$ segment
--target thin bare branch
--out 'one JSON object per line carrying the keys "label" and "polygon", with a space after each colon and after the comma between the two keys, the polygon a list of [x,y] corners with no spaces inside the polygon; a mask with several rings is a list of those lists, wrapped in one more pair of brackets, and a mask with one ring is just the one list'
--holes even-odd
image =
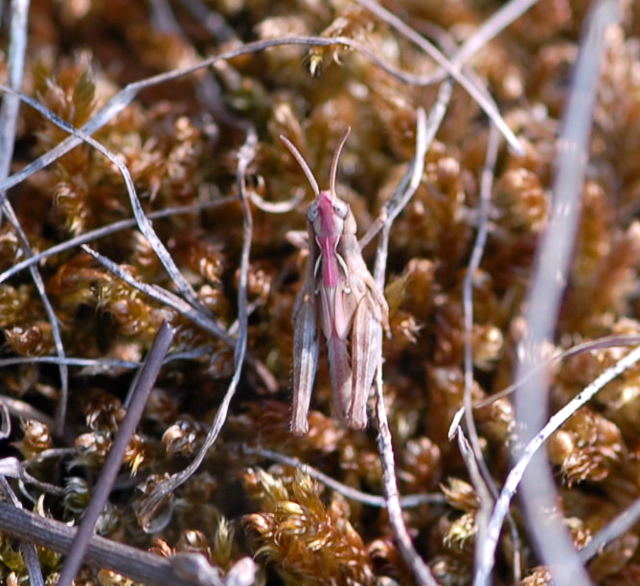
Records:
{"label": "thin bare branch", "polygon": [[[193,307],[199,309],[204,315],[209,315],[210,311],[201,303],[192,287],[179,270],[169,252],[157,235],[139,200],[130,172],[120,157],[105,147],[82,130],[74,127],[43,106],[40,102],[0,84],[0,90],[17,96],[23,101],[38,111],[54,124],[74,137],[92,146],[112,162],[118,169],[122,175],[135,219],[138,227],[147,240],[180,293]],[[5,201],[5,209],[9,205],[9,201]]]}
{"label": "thin bare branch", "polygon": [[467,61],[492,39],[496,37],[499,33],[514,22],[540,0],[511,0],[499,9],[489,18],[485,20],[482,24],[460,47],[453,55],[451,61],[454,66],[459,66]]}
{"label": "thin bare branch", "polygon": [[633,528],[637,523],[640,518],[640,499],[636,499],[633,504],[626,508],[618,515],[597,532],[582,550],[578,554],[581,561],[586,564],[591,558],[603,552],[607,545]]}
{"label": "thin bare branch", "polygon": [[49,459],[60,458],[73,457],[77,455],[77,451],[76,448],[71,447],[69,448],[50,448],[37,453],[25,460],[21,463],[27,473],[30,466],[38,465]]}
{"label": "thin bare branch", "polygon": [[524,154],[523,149],[518,139],[508,126],[492,101],[488,99],[484,91],[479,90],[477,86],[461,73],[459,66],[454,66],[448,58],[426,39],[392,13],[373,0],[354,0],[359,4],[363,6],[417,45],[435,61],[456,81],[465,89],[498,128],[514,151],[519,154]]}
{"label": "thin bare branch", "polygon": [[[95,372],[105,373],[109,370],[116,369],[135,369],[141,366],[141,362],[106,358],[96,358],[96,359],[76,357],[66,357],[62,360],[56,356],[18,356],[8,358],[0,359],[0,367],[22,364],[63,364],[69,366],[77,366],[91,369]],[[167,355],[164,361],[165,364],[177,360],[189,360],[196,359],[211,353],[211,346],[201,346],[185,352],[175,353]],[[11,400],[11,398],[0,396],[0,401]]]}
{"label": "thin bare branch", "polygon": [[21,550],[27,567],[27,571],[29,578],[29,582],[30,586],[45,586],[45,583],[41,568],[37,550],[34,544],[26,542],[21,542]]}
{"label": "thin bare branch", "polygon": [[[418,109],[416,132],[416,154],[406,175],[385,206],[385,211],[382,216],[381,234],[378,244],[373,274],[375,280],[379,287],[383,288],[385,275],[390,231],[393,221],[410,201],[418,187],[422,178],[425,156],[441,124],[451,97],[452,87],[451,82],[447,81],[441,85],[436,103],[427,120],[423,109]],[[372,237],[369,233],[361,240],[362,246]]]}
{"label": "thin bare branch", "polygon": [[[62,361],[65,357],[65,353],[58,319],[47,294],[42,277],[37,267],[32,265],[28,269],[40,297],[51,326],[51,331],[57,355]],[[65,423],[68,398],[68,370],[65,364],[59,363],[59,370],[61,382],[60,395],[56,411],[55,424],[57,433],[61,434]],[[7,219],[12,225],[20,242],[21,247],[27,257],[33,256],[33,250],[9,200],[5,198],[3,206]]]}
{"label": "thin bare branch", "polygon": [[[582,353],[611,348],[634,346],[640,344],[640,336],[628,335],[611,335],[578,344],[562,352],[558,353],[539,365],[530,372],[529,376],[533,376],[536,373],[542,370],[547,370],[555,363],[565,360]],[[506,397],[515,392],[519,385],[523,383],[524,379],[515,382],[494,394],[473,404],[473,409],[479,409],[488,406],[498,400]],[[465,413],[465,408],[461,407],[455,414],[453,418],[449,429],[448,436],[451,440],[455,435],[455,431]]]}
{"label": "thin bare branch", "polygon": [[10,437],[12,428],[11,424],[10,413],[8,408],[6,404],[0,402],[0,441],[4,440]]}
{"label": "thin bare branch", "polygon": [[[382,466],[385,497],[390,524],[401,554],[419,584],[434,586],[438,585],[428,566],[418,554],[414,547],[403,518],[396,478],[393,444],[384,403],[382,372],[382,353],[380,350],[375,385],[375,418],[378,431],[377,444]],[[437,119],[428,127],[424,110],[418,109],[416,136],[416,153],[412,165],[410,179],[402,182],[403,186],[402,190],[397,190],[390,202],[391,210],[386,214],[378,246],[373,278],[381,291],[384,287],[389,233],[392,221],[407,203],[415,192],[421,180],[424,166],[424,161],[430,140],[427,133],[430,128],[432,139],[442,118]],[[449,85],[446,81],[441,90],[445,87]]]}
{"label": "thin bare branch", "polygon": [[[475,514],[475,521],[477,529],[475,543],[483,543],[491,513],[494,499],[491,489],[491,484],[487,482],[483,472],[480,469],[480,463],[484,463],[483,459],[476,456],[470,443],[465,436],[463,431],[462,426],[458,426],[456,435],[458,443],[458,447],[466,467],[478,501],[479,507]],[[476,546],[474,554],[476,564],[480,552],[478,547]]]}
{"label": "thin bare branch", "polygon": [[[500,135],[492,124],[489,133],[485,163],[482,172],[480,187],[480,197],[477,216],[478,228],[463,284],[464,354],[464,384],[463,405],[466,426],[469,436],[469,445],[474,461],[472,465],[469,456],[462,452],[469,473],[478,495],[480,507],[476,520],[478,531],[475,548],[476,565],[481,555],[481,548],[493,504],[498,495],[498,490],[484,459],[477,430],[473,416],[472,396],[473,380],[473,354],[472,341],[474,316],[473,311],[473,287],[475,274],[479,268],[488,234],[490,204],[496,163],[500,142]],[[514,550],[513,570],[515,583],[519,582],[521,577],[520,550],[520,540],[516,524],[509,513],[508,518]],[[466,446],[466,438],[458,433],[458,438],[461,449]]]}
{"label": "thin bare branch", "polygon": [[[29,577],[29,581],[32,586],[44,586],[44,580],[40,564],[35,546],[29,539],[23,539],[20,546],[26,563]],[[4,476],[0,476],[0,489],[16,509],[22,509],[22,505]]]}
{"label": "thin bare branch", "polygon": [[[17,92],[21,91],[27,38],[29,2],[24,0],[13,0],[11,4],[11,12],[9,58],[9,90]],[[5,180],[9,173],[14,147],[15,136],[20,98],[13,92],[3,100],[0,112],[0,182]],[[45,289],[43,280],[36,267],[30,269],[31,276],[40,296],[49,321],[56,351],[59,357],[64,358],[65,354],[59,324]],[[28,239],[7,197],[5,189],[0,189],[0,214],[3,210],[15,230],[26,257],[33,255]],[[66,366],[59,365],[61,393],[56,414],[56,425],[59,432],[63,428],[68,397],[68,372]]]}
{"label": "thin bare branch", "polygon": [[6,396],[0,394],[0,403],[7,408],[10,413],[16,416],[39,421],[45,424],[52,430],[55,426],[55,420],[47,415],[36,409],[27,403],[21,400]]}
{"label": "thin bare branch", "polygon": [[[541,372],[529,378],[530,371],[536,368],[543,359],[543,349],[553,340],[561,296],[565,288],[578,222],[582,189],[588,156],[590,135],[601,63],[606,46],[605,35],[609,25],[616,21],[616,1],[602,0],[594,4],[584,32],[563,122],[553,186],[552,206],[549,221],[536,255],[535,271],[527,299],[525,319],[527,330],[518,350],[517,380],[527,377],[527,381],[517,389],[515,402],[517,427],[522,430],[521,442],[526,443],[543,427],[547,411],[548,373]],[[576,553],[567,529],[563,525],[548,523],[539,510],[551,510],[556,502],[557,495],[550,464],[541,456],[532,460],[522,485],[522,502],[528,522],[528,527],[543,563],[548,566],[554,581],[560,585],[590,584],[590,580]],[[484,563],[476,572],[476,586],[487,584],[489,567],[486,553],[482,555]],[[520,454],[514,452],[514,457],[520,459]]]}
{"label": "thin bare branch", "polygon": [[[152,584],[156,586],[193,586],[193,582],[181,579],[174,571],[170,560],[102,537],[93,536],[89,539],[85,562],[90,565],[112,570],[137,582]],[[34,514],[6,503],[0,501],[0,532],[17,539],[23,539],[64,554],[68,553],[77,530],[57,521]]]}
{"label": "thin bare branch", "polygon": [[[317,469],[299,460],[271,450],[247,446],[243,446],[243,451],[249,454],[257,455],[282,464],[296,468],[301,468],[307,475],[316,479],[347,498],[374,507],[382,508],[386,507],[386,497],[374,495],[355,489],[336,480]],[[399,497],[401,508],[407,508],[415,507],[425,504],[445,504],[444,496],[440,493],[432,494],[412,494]]]}
{"label": "thin bare branch", "polygon": [[182,5],[192,16],[196,20],[210,32],[215,39],[221,42],[227,42],[237,40],[236,32],[229,26],[221,15],[213,11],[200,0],[181,0]]}
{"label": "thin bare branch", "polygon": [[181,298],[160,286],[147,284],[136,279],[120,266],[86,245],[82,245],[82,249],[89,254],[114,275],[136,289],[155,300],[174,309],[184,317],[192,322],[230,345],[234,344],[235,340],[215,322],[195,309],[188,303]]}
{"label": "thin bare branch", "polygon": [[[76,236],[35,254],[26,259],[15,264],[0,274],[0,283],[4,282],[19,272],[36,264],[44,259],[75,247],[113,234],[118,232],[136,227],[137,223],[135,219],[120,220],[113,223]],[[171,207],[147,214],[147,219],[152,220],[177,215],[197,212],[204,209],[209,209],[237,201],[237,196],[229,196],[217,200],[182,206]]]}
{"label": "thin bare branch", "polygon": [[129,442],[141,418],[151,391],[160,371],[165,356],[173,338],[173,329],[164,321],[160,327],[139,374],[136,378],[132,390],[132,398],[127,408],[125,417],[119,427],[94,488],[91,498],[72,542],[69,555],[66,560],[58,581],[58,586],[70,586],[81,566],[97,521],[107,501],[117,474],[121,466]]}
{"label": "thin bare branch", "polygon": [[[150,285],[136,279],[111,260],[86,245],[82,245],[82,249],[94,258],[110,272],[131,286],[139,290],[151,298],[174,309],[184,317],[199,327],[220,339],[229,346],[237,345],[237,340],[215,322],[199,312],[178,296],[156,285]],[[259,376],[267,389],[273,392],[278,388],[277,381],[263,363],[252,356],[248,356],[247,361]],[[94,361],[93,364],[100,364]]]}
{"label": "thin bare branch", "polygon": [[[227,107],[220,84],[211,72],[206,72],[205,75],[199,77],[196,82],[196,94],[205,111],[209,111],[217,122],[241,129],[246,129],[248,123],[234,115]],[[150,0],[152,21],[159,30],[179,37],[186,44],[190,45],[189,40],[178,23],[168,0]],[[191,55],[189,55],[189,61],[194,64],[199,61],[195,47],[191,46]]]}
{"label": "thin bare branch", "polygon": [[389,428],[384,402],[382,375],[381,363],[377,370],[375,387],[375,418],[378,429],[377,443],[383,470],[383,479],[387,512],[392,531],[403,559],[411,570],[418,584],[430,586],[439,586],[429,567],[416,551],[404,520],[397,484],[394,455],[391,432]]}
{"label": "thin bare branch", "polygon": [[[201,447],[192,462],[183,470],[173,475],[166,481],[158,485],[144,501],[139,514],[145,530],[158,529],[158,524],[152,525],[153,515],[160,503],[194,474],[202,463],[206,455],[216,441],[226,420],[230,403],[237,389],[246,355],[248,332],[248,311],[247,288],[253,223],[248,198],[246,194],[245,183],[246,170],[255,156],[257,144],[257,133],[251,127],[246,136],[245,142],[239,151],[236,179],[243,210],[243,241],[240,261],[237,300],[238,306],[238,334],[234,348],[234,372],[226,392]],[[165,520],[169,522],[169,515]]]}
{"label": "thin bare branch", "polygon": [[[192,66],[174,70],[154,76],[129,84],[114,96],[83,126],[70,136],[17,172],[0,182],[0,191],[6,191],[25,180],[35,173],[45,168],[83,142],[85,138],[101,128],[127,107],[140,91],[158,84],[174,80],[211,66],[217,62],[228,60],[248,54],[260,52],[270,48],[282,46],[322,46],[345,45],[359,51],[391,76],[406,84],[419,86],[433,84],[433,79],[422,76],[416,76],[399,70],[386,63],[366,47],[347,37],[292,36],[276,39],[270,39],[249,43],[204,60]],[[43,112],[48,110],[27,96],[21,96],[22,100]],[[67,131],[68,124],[56,117],[50,118],[45,114],[52,122],[64,124]],[[11,91],[7,86],[0,86],[3,91]]]}
{"label": "thin bare branch", "polygon": [[599,376],[567,404],[555,413],[541,430],[529,442],[521,453],[517,462],[508,475],[495,506],[487,531],[487,535],[483,548],[482,562],[476,571],[475,585],[487,583],[494,561],[495,550],[504,518],[508,510],[510,503],[527,468],[538,450],[550,436],[555,431],[579,409],[594,397],[603,387],[640,360],[640,345],[632,350],[614,365]]}
{"label": "thin bare branch", "polygon": [[483,460],[472,412],[473,360],[472,338],[474,317],[473,310],[473,286],[475,274],[479,268],[488,234],[489,214],[495,167],[500,141],[494,125],[490,127],[485,164],[482,173],[479,205],[478,210],[478,228],[463,284],[463,301],[464,329],[465,334],[464,343],[464,403],[466,424],[469,432],[471,446],[475,455],[479,462]]}
{"label": "thin bare branch", "polygon": [[60,487],[39,480],[31,475],[26,469],[27,461],[23,462],[14,457],[8,457],[0,459],[0,475],[20,480],[26,484],[32,484],[42,491],[59,497],[64,495],[64,489]]}
{"label": "thin bare branch", "polygon": [[[11,0],[11,7],[10,36],[8,52],[8,83],[11,88],[19,91],[22,86],[24,67],[24,59],[27,42],[27,31],[29,4],[29,0]],[[0,180],[4,180],[9,174],[13,155],[19,105],[19,99],[14,96],[3,99],[0,109]],[[6,190],[0,190],[0,201],[4,201]]]}
{"label": "thin bare branch", "polygon": [[[578,344],[568,349],[553,356],[530,372],[529,376],[533,376],[536,373],[542,370],[548,370],[554,363],[562,361],[585,352],[588,352],[610,348],[633,346],[640,344],[640,336],[630,335],[611,335]],[[521,379],[489,397],[474,403],[473,408],[476,409],[488,406],[497,400],[508,396],[514,392],[525,379]]]}
{"label": "thin bare branch", "polygon": [[[52,163],[84,141],[83,135],[89,135],[97,131],[121,112],[144,89],[162,83],[174,80],[210,66],[219,61],[223,61],[281,46],[318,46],[329,47],[335,45],[344,45],[361,53],[382,70],[399,81],[408,85],[421,86],[432,85],[440,80],[438,76],[421,76],[402,71],[392,66],[379,57],[369,48],[347,37],[293,36],[274,39],[268,39],[249,43],[204,60],[194,65],[160,74],[129,84],[109,100],[78,132],[78,136],[70,136],[16,173],[0,182],[0,191],[6,191]],[[489,105],[488,110],[495,110],[495,106]],[[482,101],[486,102],[486,96]]]}

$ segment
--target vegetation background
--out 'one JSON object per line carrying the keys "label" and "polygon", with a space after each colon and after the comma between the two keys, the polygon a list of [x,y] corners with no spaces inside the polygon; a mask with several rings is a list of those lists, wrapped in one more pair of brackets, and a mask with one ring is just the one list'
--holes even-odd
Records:
{"label": "vegetation background", "polygon": [[[386,0],[384,13],[373,0],[148,0],[2,1],[0,147],[0,297],[3,491],[8,501],[44,518],[43,530],[20,533],[11,519],[0,526],[0,572],[6,584],[57,583],[67,550],[51,537],[60,524],[78,525],[125,413],[128,392],[163,320],[174,328],[173,340],[96,528],[98,534],[131,547],[109,562],[99,544],[76,584],[129,584],[163,567],[168,580],[232,584],[473,584],[548,584],[563,573],[543,545],[558,536],[573,545],[566,567],[587,569],[572,581],[616,586],[640,584],[639,532],[634,524],[640,487],[640,368],[631,363],[585,405],[579,393],[622,359],[640,339],[638,272],[640,265],[640,5],[636,2],[569,0]],[[333,416],[326,361],[322,357],[306,437],[290,437],[292,310],[304,270],[305,252],[290,245],[287,234],[305,228],[306,180],[278,138],[283,133],[302,151],[323,186],[336,142],[351,125],[338,176],[338,194],[351,205],[362,236],[409,174],[418,170],[415,192],[390,228],[385,293],[390,309],[390,335],[384,342],[384,405],[372,394],[370,427],[352,432]],[[541,474],[532,479],[546,501],[538,502],[527,489],[513,504],[493,556],[490,516],[514,460],[551,414],[568,405],[567,421],[545,433]],[[533,408],[516,409],[508,392],[518,373],[533,377]],[[455,440],[447,436],[454,416],[465,403],[468,415]],[[545,239],[564,210],[569,221],[557,240]],[[426,131],[427,155],[416,160],[416,133]],[[397,482],[403,513],[384,504]],[[184,553],[204,555],[208,579],[193,576],[198,558]],[[199,454],[203,460],[193,474],[178,476]],[[545,335],[526,351],[538,324],[548,329]],[[558,179],[565,170],[576,176],[569,186]],[[376,242],[363,249],[372,265]],[[602,534],[622,513],[627,521]],[[35,558],[21,543],[38,543]],[[582,59],[587,82],[575,74]],[[537,379],[543,363],[550,377]]]}

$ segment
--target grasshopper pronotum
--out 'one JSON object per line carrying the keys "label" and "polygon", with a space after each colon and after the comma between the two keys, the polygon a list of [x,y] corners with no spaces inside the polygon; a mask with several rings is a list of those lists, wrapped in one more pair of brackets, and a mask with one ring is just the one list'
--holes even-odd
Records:
{"label": "grasshopper pronotum", "polygon": [[341,152],[351,128],[346,128],[333,156],[330,174],[329,189],[320,191],[318,184],[306,161],[294,145],[284,136],[280,137],[304,172],[315,194],[315,199],[306,211],[309,254],[304,281],[294,307],[293,394],[293,410],[291,422],[291,433],[301,435],[308,431],[307,415],[319,357],[318,322],[325,336],[334,408],[350,428],[363,429],[367,423],[366,405],[378,362],[382,338],[382,326],[388,322],[388,308],[384,297],[377,287],[363,259],[356,235],[356,223],[349,205],[337,197],[335,190],[337,168]]}

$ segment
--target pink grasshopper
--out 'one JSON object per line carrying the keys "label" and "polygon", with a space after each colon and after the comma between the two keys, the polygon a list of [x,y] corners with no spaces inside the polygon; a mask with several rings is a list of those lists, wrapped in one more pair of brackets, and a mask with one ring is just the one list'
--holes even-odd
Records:
{"label": "pink grasshopper", "polygon": [[293,435],[304,435],[308,430],[307,415],[318,362],[319,346],[317,327],[319,322],[326,341],[334,408],[350,428],[363,429],[367,423],[367,401],[379,359],[382,336],[382,325],[388,326],[388,305],[364,262],[356,235],[356,223],[349,205],[337,197],[335,190],[337,167],[342,149],[351,130],[347,127],[338,145],[331,164],[329,189],[320,191],[317,182],[303,156],[287,138],[281,135],[281,139],[303,170],[316,196],[307,211],[308,239],[309,254],[304,282],[294,307],[293,396],[293,410],[290,428]]}

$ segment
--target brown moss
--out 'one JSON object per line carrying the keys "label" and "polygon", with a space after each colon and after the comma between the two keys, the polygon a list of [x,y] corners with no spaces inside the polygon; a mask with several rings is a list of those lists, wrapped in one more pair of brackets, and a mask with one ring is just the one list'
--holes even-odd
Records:
{"label": "brown moss", "polygon": [[[266,580],[315,584],[329,576],[339,583],[410,583],[412,578],[392,538],[386,513],[322,490],[307,477],[280,467],[258,472],[268,462],[243,447],[268,448],[302,460],[350,487],[382,494],[382,470],[373,430],[348,432],[332,417],[329,375],[321,360],[305,437],[293,441],[288,433],[293,309],[307,255],[288,244],[287,233],[304,227],[303,205],[284,214],[267,213],[255,205],[248,280],[248,359],[222,435],[197,474],[150,513],[140,506],[154,487],[185,466],[202,443],[234,369],[232,347],[117,278],[77,247],[44,258],[37,264],[58,319],[67,356],[112,361],[70,369],[70,404],[65,436],[57,437],[44,420],[14,418],[6,455],[18,453],[36,477],[65,488],[65,496],[47,495],[44,508],[64,520],[76,520],[86,508],[95,477],[121,424],[132,375],[124,361],[141,361],[163,319],[177,328],[172,351],[198,355],[166,364],[127,452],[124,471],[133,476],[119,488],[101,523],[104,534],[144,548],[153,544],[139,527],[159,527],[155,553],[198,552],[226,572],[246,553],[256,553]],[[352,127],[338,178],[338,192],[352,207],[361,235],[368,229],[405,172],[414,151],[417,106],[432,110],[439,87],[402,84],[355,50],[336,45],[328,47],[287,46],[243,56],[186,77],[146,89],[93,135],[126,165],[145,214],[200,203],[203,209],[154,219],[153,227],[210,318],[236,334],[243,210],[237,201],[205,208],[225,196],[237,196],[237,159],[248,123],[257,128],[258,144],[246,176],[247,191],[269,202],[285,202],[307,188],[278,138],[283,133],[299,146],[320,178],[325,178],[335,143],[347,125]],[[446,117],[427,155],[418,191],[392,227],[385,293],[390,309],[390,335],[384,342],[384,390],[401,493],[435,491],[446,498],[446,505],[423,505],[404,513],[415,545],[442,584],[468,584],[472,581],[477,497],[447,428],[463,401],[465,332],[462,294],[479,219],[480,183],[490,128],[481,110],[457,84]],[[539,240],[547,224],[560,128],[589,2],[582,0],[542,0],[470,59],[470,69],[493,97],[523,146],[524,155],[499,148],[488,220],[489,235],[481,263],[473,275],[472,398],[482,400],[511,383],[517,347],[526,329],[521,317]],[[32,0],[24,91],[68,122],[80,128],[125,85],[250,41],[292,35],[348,36],[367,46],[392,67],[425,76],[438,71],[433,61],[366,10],[348,2],[225,1],[204,3],[218,20],[195,19],[181,2],[170,2],[180,33],[152,13],[152,4],[102,0],[56,3]],[[624,25],[610,30],[594,118],[587,179],[581,193],[581,220],[559,321],[549,354],[604,335],[640,333],[636,284],[640,267],[639,206],[640,109],[637,2],[622,6]],[[616,379],[555,433],[547,445],[561,495],[557,514],[580,547],[636,497],[640,483],[640,370],[635,366]],[[8,192],[33,251],[42,251],[67,239],[133,216],[119,168],[89,145],[81,144]],[[2,359],[56,355],[52,327],[28,271],[0,283]],[[465,41],[502,4],[498,2],[389,0],[384,6],[444,47]],[[125,228],[89,244],[139,281],[178,293],[150,244],[137,228]],[[510,399],[506,396],[474,412],[481,448],[494,479],[503,478],[517,427]],[[35,363],[1,367],[2,392],[52,417],[61,386],[55,366]],[[554,367],[550,398],[555,411],[628,352],[622,346],[578,354]],[[19,113],[13,173],[64,140],[68,134],[23,103]],[[595,581],[613,585],[638,583],[636,527],[621,536],[589,564]],[[0,545],[0,577],[8,583],[25,581],[26,569],[16,544],[6,538]],[[14,229],[5,221],[0,228],[0,270],[8,270],[27,256]],[[551,577],[532,552],[523,529],[524,585],[548,584]],[[503,534],[494,583],[510,583],[513,542]],[[127,583],[119,575],[85,569],[78,583]],[[58,576],[59,561],[40,553],[49,584]],[[1,31],[0,77],[7,78],[7,26]],[[48,455],[48,449],[72,446],[73,455]],[[372,261],[374,244],[363,252]]]}

